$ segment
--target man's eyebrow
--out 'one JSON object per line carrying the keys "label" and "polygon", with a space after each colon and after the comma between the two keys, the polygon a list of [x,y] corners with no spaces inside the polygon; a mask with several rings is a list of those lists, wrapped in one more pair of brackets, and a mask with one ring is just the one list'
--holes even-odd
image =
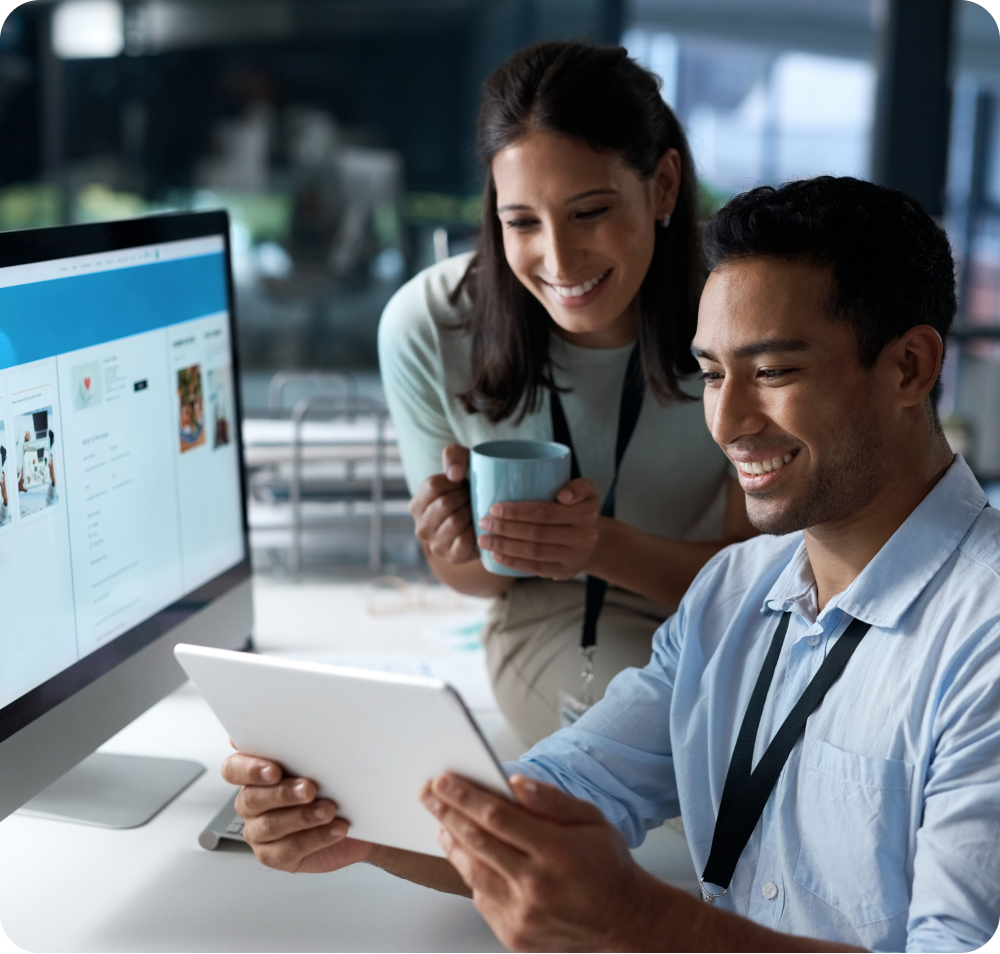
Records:
{"label": "man's eyebrow", "polygon": [[[736,359],[755,357],[765,354],[777,354],[801,352],[808,349],[811,345],[806,341],[799,339],[775,338],[769,338],[742,346],[729,353],[730,357]],[[691,351],[694,357],[716,362],[719,360],[711,353],[692,344]]]}
{"label": "man's eyebrow", "polygon": [[[601,195],[619,195],[618,190],[611,188],[600,188],[591,190],[572,196],[565,200],[566,205],[588,198]],[[505,204],[497,208],[498,213],[509,211],[533,211],[530,206],[521,204]]]}

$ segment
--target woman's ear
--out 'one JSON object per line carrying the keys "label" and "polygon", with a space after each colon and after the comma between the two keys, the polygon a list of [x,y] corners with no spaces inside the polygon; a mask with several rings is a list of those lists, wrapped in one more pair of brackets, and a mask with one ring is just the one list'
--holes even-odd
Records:
{"label": "woman's ear", "polygon": [[653,199],[655,216],[659,221],[666,214],[673,214],[681,185],[682,173],[681,158],[678,150],[672,148],[665,151],[661,157],[653,174]]}

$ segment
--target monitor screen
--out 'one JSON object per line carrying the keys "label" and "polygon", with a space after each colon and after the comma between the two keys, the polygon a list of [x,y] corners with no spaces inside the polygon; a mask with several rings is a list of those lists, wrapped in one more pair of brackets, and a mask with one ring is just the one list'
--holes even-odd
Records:
{"label": "monitor screen", "polygon": [[0,741],[160,635],[212,597],[236,567],[248,572],[238,428],[225,233],[219,233],[0,267],[0,445],[3,457],[0,514]]}

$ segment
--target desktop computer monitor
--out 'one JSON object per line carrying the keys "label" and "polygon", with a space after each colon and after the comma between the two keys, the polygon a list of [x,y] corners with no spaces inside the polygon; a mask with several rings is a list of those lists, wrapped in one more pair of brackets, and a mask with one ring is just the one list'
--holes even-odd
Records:
{"label": "desktop computer monitor", "polygon": [[223,211],[158,216],[126,222],[0,233],[0,642],[0,820],[30,800],[185,680],[171,650],[180,641],[230,648],[247,646],[252,624],[249,551],[242,462],[228,218]]}

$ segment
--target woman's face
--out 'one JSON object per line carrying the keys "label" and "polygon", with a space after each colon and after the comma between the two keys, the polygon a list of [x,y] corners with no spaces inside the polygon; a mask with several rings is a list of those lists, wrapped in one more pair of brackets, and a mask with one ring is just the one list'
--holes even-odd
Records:
{"label": "woman's face", "polygon": [[680,184],[680,157],[676,150],[667,150],[651,180],[643,180],[618,154],[597,152],[581,139],[535,131],[496,154],[492,166],[506,259],[517,278],[540,301],[568,341],[587,347],[617,347],[635,340],[639,326],[638,292],[652,260],[657,224],[665,213],[673,212]]}

